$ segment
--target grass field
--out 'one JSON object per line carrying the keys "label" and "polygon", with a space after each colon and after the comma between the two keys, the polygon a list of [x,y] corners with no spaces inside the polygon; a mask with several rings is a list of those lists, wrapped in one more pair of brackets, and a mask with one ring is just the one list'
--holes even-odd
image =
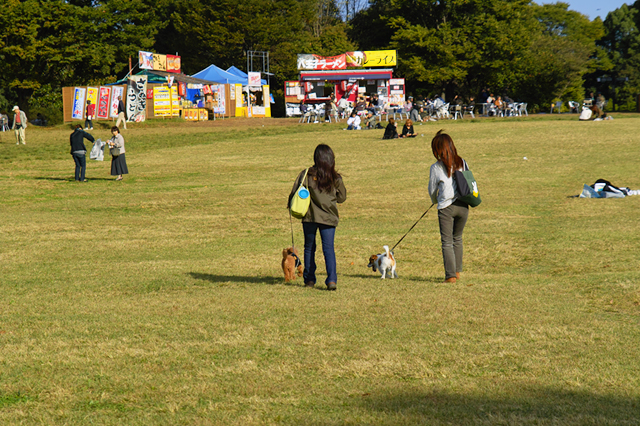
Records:
{"label": "grass field", "polygon": [[[235,120],[213,123],[147,122],[124,131],[130,174],[120,183],[109,177],[109,162],[88,161],[87,183],[75,183],[68,139],[71,127],[27,128],[27,146],[16,146],[12,133],[0,133],[0,425],[50,425],[640,425],[640,259],[640,196],[607,200],[568,198],[599,178],[640,190],[638,115],[614,115],[615,121],[582,123],[573,115],[461,121],[416,126],[422,137],[411,140],[380,141],[382,131],[344,132],[341,124],[298,125],[296,120]],[[322,141],[333,147],[348,191],[336,237],[338,291],[325,291],[322,253],[317,288],[305,289],[301,279],[285,285],[280,267],[281,251],[292,242],[285,203],[297,172],[312,163],[313,149]],[[435,208],[431,211],[396,249],[400,279],[383,281],[366,267],[368,256],[396,243],[430,205],[426,189],[432,157],[429,140],[442,127],[450,134],[477,177],[484,203],[471,211],[465,234],[465,270],[459,283],[445,285]],[[296,245],[303,244],[299,222],[294,224]],[[108,135],[106,124],[93,135],[105,139]]]}

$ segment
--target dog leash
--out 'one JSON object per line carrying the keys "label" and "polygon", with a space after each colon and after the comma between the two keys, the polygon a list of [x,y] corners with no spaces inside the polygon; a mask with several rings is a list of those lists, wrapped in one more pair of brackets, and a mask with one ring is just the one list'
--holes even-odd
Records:
{"label": "dog leash", "polygon": [[393,247],[390,251],[393,251],[400,243],[408,234],[418,223],[429,211],[435,204],[435,203],[431,205],[422,215],[414,224],[402,237]]}
{"label": "dog leash", "polygon": [[294,250],[294,254],[293,252],[292,255],[295,259],[295,268],[296,268],[300,265],[302,265],[302,263],[298,256],[295,253],[294,234],[293,230],[292,221],[291,211],[292,210],[288,209],[290,221],[291,230],[292,244],[292,249]]}

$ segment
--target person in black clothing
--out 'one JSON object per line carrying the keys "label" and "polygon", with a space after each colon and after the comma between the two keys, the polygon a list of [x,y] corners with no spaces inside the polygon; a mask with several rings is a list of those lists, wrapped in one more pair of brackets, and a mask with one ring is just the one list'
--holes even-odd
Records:
{"label": "person in black clothing", "polygon": [[383,139],[393,139],[398,138],[397,128],[397,124],[396,124],[394,119],[393,118],[389,118],[389,122],[385,129],[384,136],[383,134]]}
{"label": "person in black clothing", "polygon": [[411,119],[407,119],[403,127],[402,132],[400,136],[400,138],[409,138],[416,137],[417,135],[414,131],[413,123]]}
{"label": "person in black clothing", "polygon": [[86,148],[83,139],[86,139],[94,143],[94,137],[83,130],[81,125],[79,123],[70,137],[71,152],[76,166],[75,169],[75,181],[79,181],[86,182],[85,176],[86,166]]}

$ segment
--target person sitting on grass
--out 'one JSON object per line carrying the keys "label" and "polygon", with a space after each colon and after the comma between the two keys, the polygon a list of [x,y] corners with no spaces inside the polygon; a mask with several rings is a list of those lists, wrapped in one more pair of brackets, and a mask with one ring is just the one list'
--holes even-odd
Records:
{"label": "person sitting on grass", "polygon": [[415,106],[417,107],[413,107],[410,113],[410,119],[413,121],[418,122],[422,122],[423,120],[421,116],[421,115],[424,111],[423,107],[421,106],[419,107]]}
{"label": "person sitting on grass", "polygon": [[347,121],[347,130],[359,130],[361,129],[360,124],[361,124],[361,120],[356,111],[352,111],[351,115]]}
{"label": "person sitting on grass", "polygon": [[400,138],[412,138],[417,136],[417,135],[414,130],[413,123],[411,119],[407,119],[403,127],[402,132],[400,136]]}
{"label": "person sitting on grass", "polygon": [[388,124],[385,129],[384,136],[383,134],[383,139],[393,139],[398,138],[397,128],[397,124],[393,118],[389,118],[389,120]]}
{"label": "person sitting on grass", "polygon": [[372,111],[368,111],[365,123],[366,123],[365,128],[368,129],[373,129],[376,127],[376,123],[375,122],[376,118]]}

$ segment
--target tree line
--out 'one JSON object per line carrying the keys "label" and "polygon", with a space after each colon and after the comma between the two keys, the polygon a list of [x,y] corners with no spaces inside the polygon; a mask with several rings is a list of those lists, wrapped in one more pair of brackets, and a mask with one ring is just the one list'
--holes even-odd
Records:
{"label": "tree line", "polygon": [[591,20],[562,3],[539,5],[529,0],[369,0],[367,4],[362,0],[211,0],[6,0],[0,11],[0,59],[4,66],[0,78],[0,109],[6,110],[16,103],[33,116],[36,111],[53,118],[62,116],[61,87],[77,85],[96,85],[114,81],[128,73],[129,56],[136,63],[138,50],[181,55],[183,72],[191,75],[213,63],[224,68],[232,65],[245,68],[247,50],[269,51],[272,91],[281,100],[284,80],[299,78],[295,60],[298,53],[313,53],[330,56],[354,50],[396,49],[398,53],[398,65],[394,74],[407,80],[408,90],[415,95],[475,96],[484,89],[530,103],[530,108],[545,110],[555,100],[580,100],[589,92],[602,92],[620,110],[635,110],[640,78],[637,64],[640,60],[640,0],[611,12],[603,22],[598,18]]}

